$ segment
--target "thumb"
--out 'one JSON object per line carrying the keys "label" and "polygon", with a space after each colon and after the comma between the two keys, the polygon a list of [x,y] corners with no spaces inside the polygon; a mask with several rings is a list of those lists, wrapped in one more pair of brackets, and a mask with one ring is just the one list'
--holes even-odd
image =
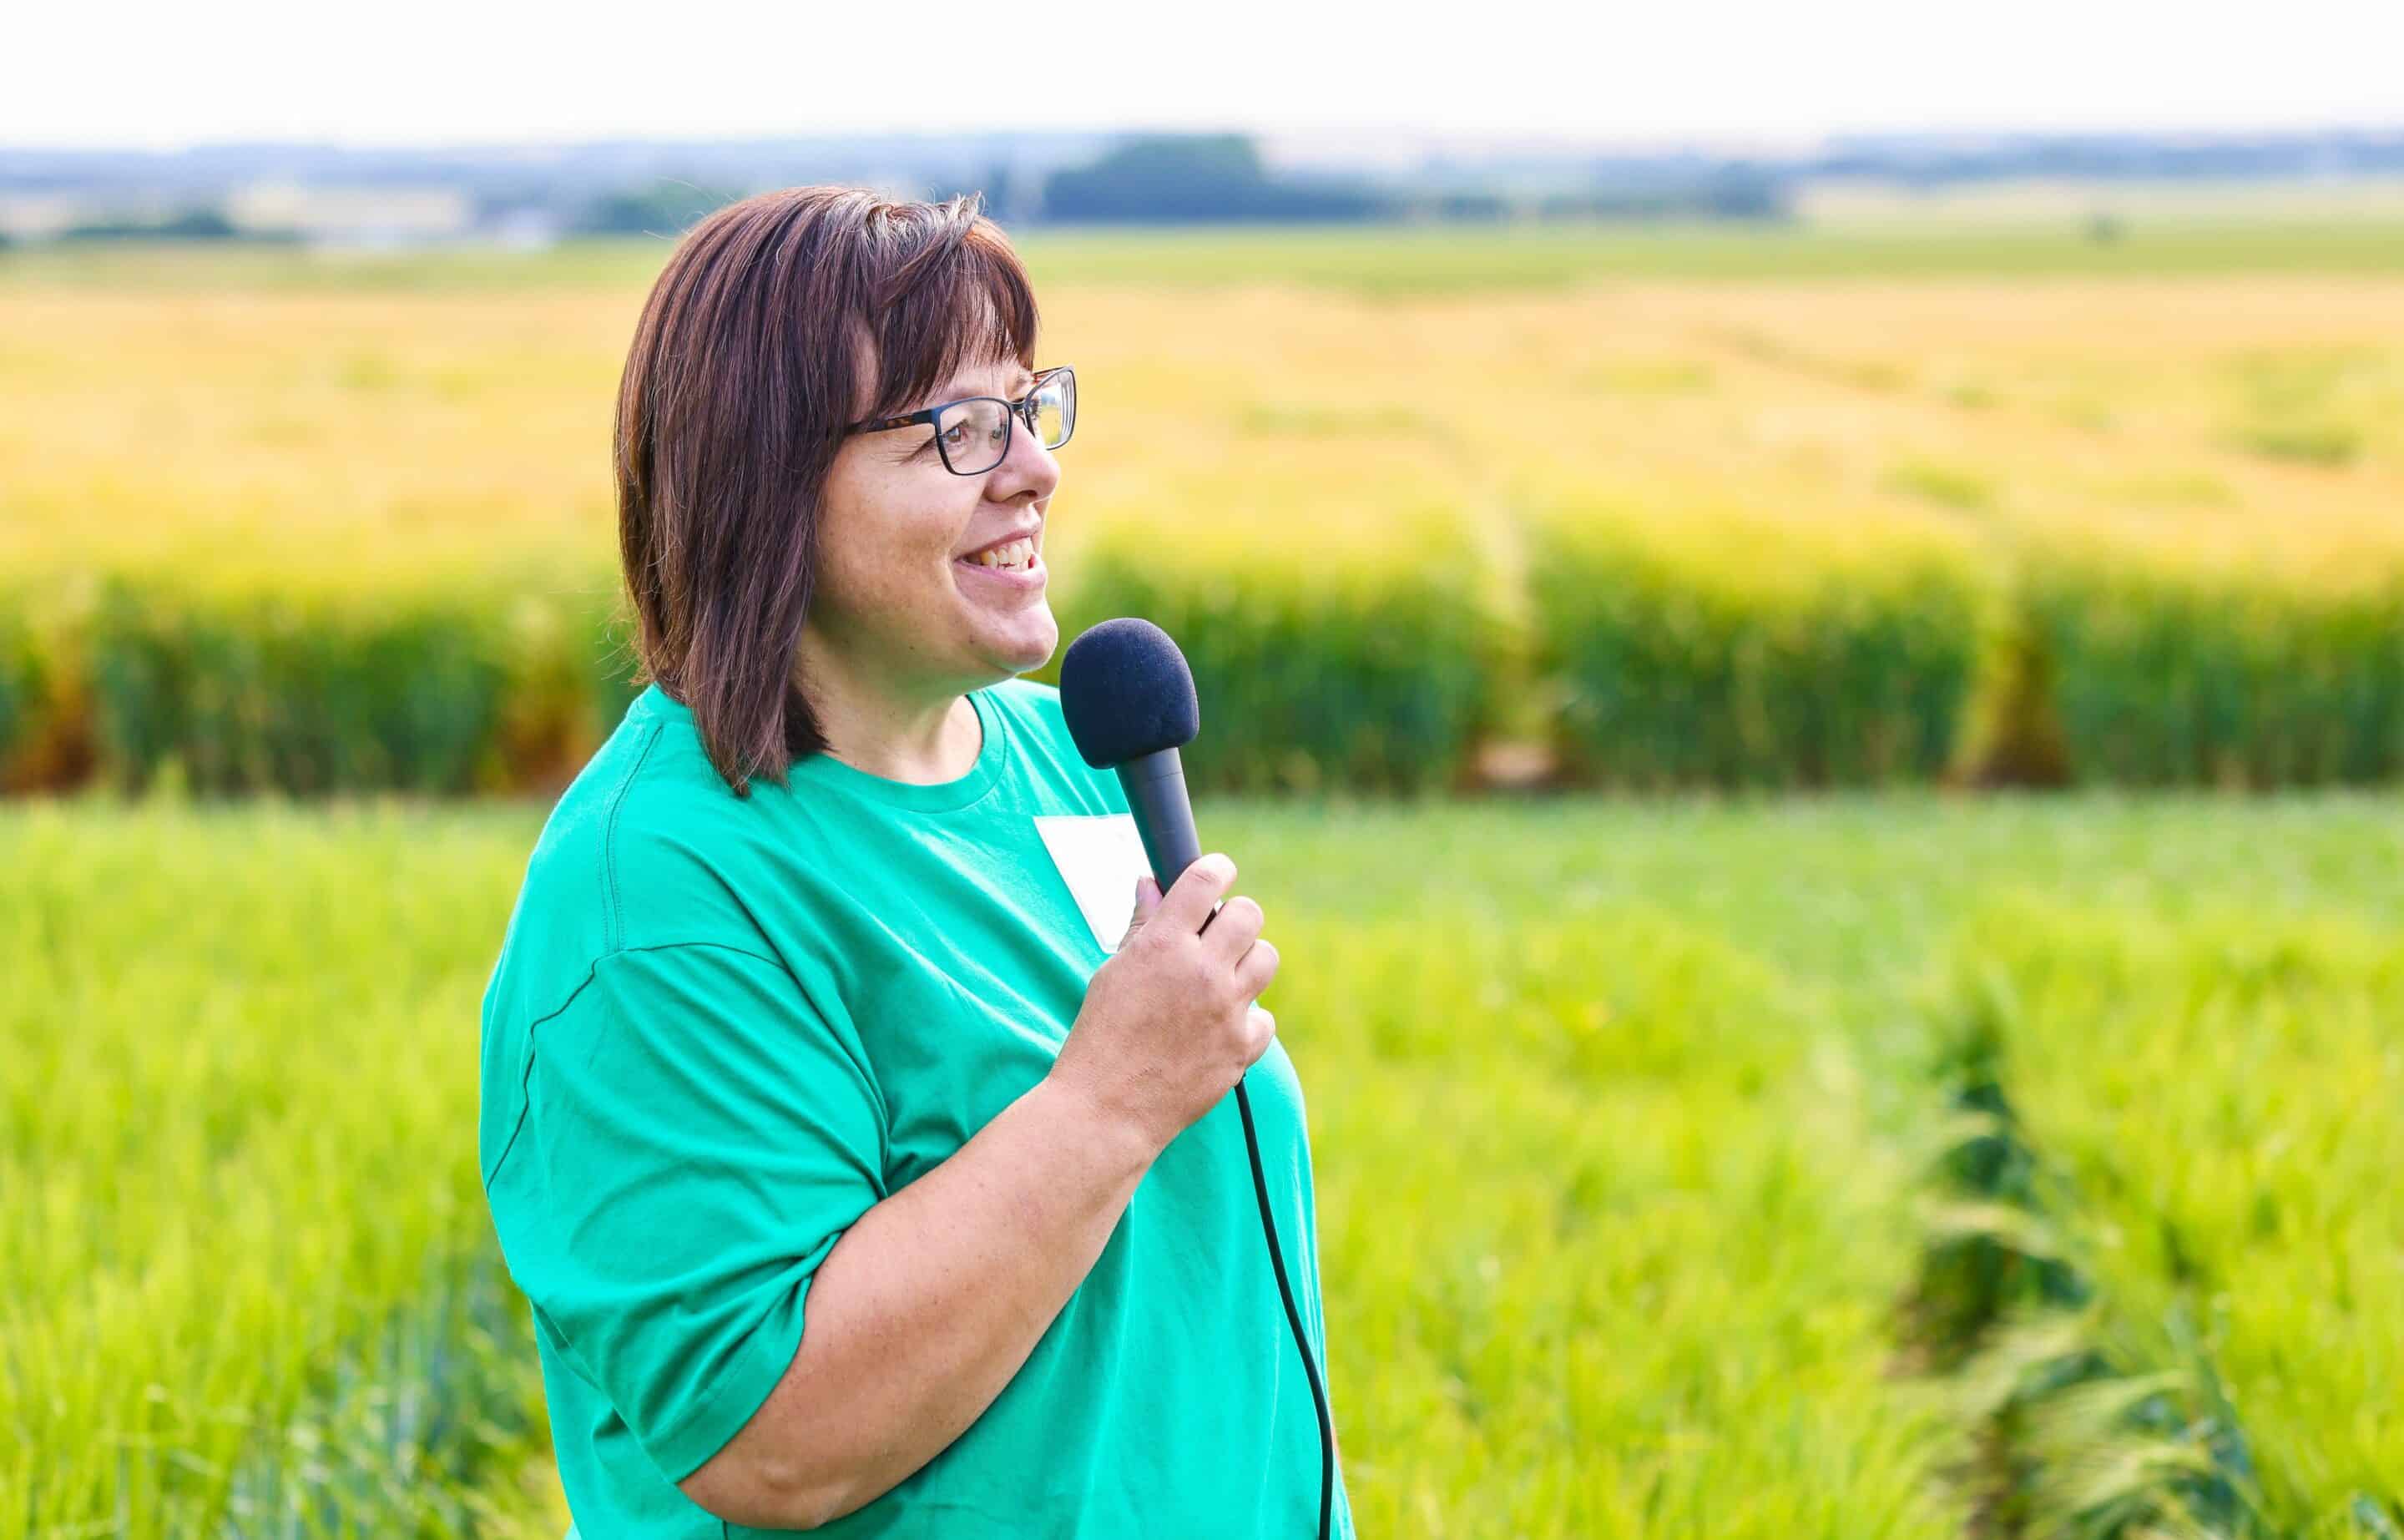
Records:
{"label": "thumb", "polygon": [[1139,875],[1135,886],[1135,902],[1129,927],[1130,934],[1139,927],[1159,907],[1162,894],[1155,878],[1148,873]]}

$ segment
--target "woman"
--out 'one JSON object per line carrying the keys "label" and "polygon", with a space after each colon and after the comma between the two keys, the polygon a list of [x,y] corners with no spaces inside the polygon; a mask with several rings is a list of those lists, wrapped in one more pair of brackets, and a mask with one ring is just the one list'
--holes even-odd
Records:
{"label": "woman", "polygon": [[[1300,1086],[1258,998],[1279,965],[1257,903],[1228,893],[1236,867],[1213,851],[1161,895],[1125,839],[1121,789],[1076,755],[1054,688],[1021,679],[1058,645],[1041,552],[1075,401],[1072,373],[1034,369],[1037,305],[1005,237],[967,201],[896,204],[850,188],[765,193],[717,211],[684,239],[650,295],[622,382],[616,427],[622,549],[646,687],[552,811],[532,856],[482,1006],[482,1172],[503,1252],[531,1309],[573,1535],[659,1540],[816,1528],[830,1535],[1303,1536],[1317,1532],[1321,1464],[1316,1408],[1280,1308],[1231,1088],[1246,1071],[1290,1273],[1323,1363],[1314,1211]],[[1103,880],[1133,905],[1122,935],[1077,899]],[[1335,1533],[1352,1533],[1339,1482]]]}

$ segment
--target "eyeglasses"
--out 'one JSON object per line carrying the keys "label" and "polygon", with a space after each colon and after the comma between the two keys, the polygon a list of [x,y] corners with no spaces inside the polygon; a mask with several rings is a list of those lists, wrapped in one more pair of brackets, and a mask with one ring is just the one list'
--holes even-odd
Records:
{"label": "eyeglasses", "polygon": [[846,427],[846,434],[890,429],[920,424],[935,426],[934,442],[946,469],[957,475],[977,475],[990,469],[1006,458],[1014,424],[1022,419],[1047,452],[1066,444],[1074,430],[1077,394],[1072,369],[1062,365],[1038,373],[1027,394],[1015,402],[994,397],[975,397],[951,401],[901,416],[865,421]]}

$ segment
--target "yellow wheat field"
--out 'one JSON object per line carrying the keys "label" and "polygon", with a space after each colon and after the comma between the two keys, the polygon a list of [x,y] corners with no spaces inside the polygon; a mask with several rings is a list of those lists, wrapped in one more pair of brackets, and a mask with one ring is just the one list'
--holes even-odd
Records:
{"label": "yellow wheat field", "polygon": [[[2390,565],[2404,548],[2404,279],[2283,276],[1591,283],[1564,290],[1367,299],[1291,285],[1161,288],[1122,284],[1046,287],[1044,359],[1077,365],[1086,407],[1052,515],[1064,571],[1081,539],[1104,525],[1147,524],[1194,560],[1284,560],[1410,542],[1413,513],[1461,520],[1507,565],[1521,518],[1546,509],[1615,511],[1770,566],[1833,544],[2084,539],[2169,558],[2343,575]],[[0,289],[0,567],[16,575],[121,567],[352,584],[524,561],[588,573],[613,559],[608,415],[618,371],[643,294],[641,285],[480,292],[173,292],[25,285]]]}

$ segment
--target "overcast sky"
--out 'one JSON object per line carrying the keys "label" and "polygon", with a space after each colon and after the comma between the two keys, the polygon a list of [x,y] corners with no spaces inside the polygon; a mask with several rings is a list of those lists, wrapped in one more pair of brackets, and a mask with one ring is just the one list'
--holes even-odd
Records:
{"label": "overcast sky", "polygon": [[1179,7],[1076,0],[916,0],[552,7],[426,0],[373,6],[271,0],[77,6],[25,0],[0,22],[0,145],[167,147],[239,138],[305,138],[356,145],[567,141],[596,137],[692,138],[1049,125],[1076,128],[1242,128],[1278,135],[1350,131],[1626,141],[1794,141],[1844,130],[2142,129],[2404,125],[2404,0],[2020,0],[1991,5],[1964,0],[1657,0],[1643,7],[1567,0],[1374,7],[1222,0]]}

